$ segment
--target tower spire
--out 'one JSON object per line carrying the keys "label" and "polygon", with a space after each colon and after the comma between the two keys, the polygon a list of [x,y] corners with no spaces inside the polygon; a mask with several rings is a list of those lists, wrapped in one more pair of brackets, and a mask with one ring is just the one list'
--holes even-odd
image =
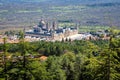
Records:
{"label": "tower spire", "polygon": [[56,24],[54,20],[52,24],[53,30],[57,29],[56,28]]}

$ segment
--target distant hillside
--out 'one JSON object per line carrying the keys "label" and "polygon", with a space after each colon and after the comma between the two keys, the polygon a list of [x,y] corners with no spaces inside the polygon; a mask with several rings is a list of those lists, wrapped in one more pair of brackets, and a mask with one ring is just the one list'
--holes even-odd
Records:
{"label": "distant hillside", "polygon": [[80,21],[81,25],[95,26],[98,25],[103,26],[107,26],[111,25],[120,27],[120,7],[120,0],[0,0],[0,29],[10,27],[22,27],[27,26],[25,27],[32,26],[38,23],[39,19],[42,17],[51,21],[52,20],[59,20],[57,21],[65,20],[69,20]]}
{"label": "distant hillside", "polygon": [[79,3],[77,2],[86,4],[97,3],[108,3],[113,2],[111,3],[116,2],[120,2],[120,0],[0,0],[0,2],[13,2],[11,3],[16,2],[49,2],[56,3],[60,3],[67,4],[65,2],[73,4],[74,3]]}

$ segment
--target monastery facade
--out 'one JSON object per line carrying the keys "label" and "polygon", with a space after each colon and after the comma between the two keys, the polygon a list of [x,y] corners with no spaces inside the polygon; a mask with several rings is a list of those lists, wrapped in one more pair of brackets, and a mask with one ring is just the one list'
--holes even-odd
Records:
{"label": "monastery facade", "polygon": [[44,39],[48,41],[51,40],[49,41],[55,40],[53,41],[59,40],[59,41],[63,39],[70,38],[68,37],[74,35],[78,34],[78,29],[77,25],[74,27],[68,27],[70,28],[66,27],[61,27],[57,26],[56,22],[52,22],[52,25],[49,25],[48,21],[47,24],[45,21],[41,20],[38,25],[34,26],[32,30],[25,31],[25,35],[28,36],[34,37],[38,37],[42,39]]}

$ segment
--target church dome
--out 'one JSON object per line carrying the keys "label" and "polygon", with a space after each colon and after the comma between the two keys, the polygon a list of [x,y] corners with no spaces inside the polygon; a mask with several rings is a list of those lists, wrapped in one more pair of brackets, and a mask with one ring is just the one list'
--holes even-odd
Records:
{"label": "church dome", "polygon": [[44,27],[46,23],[44,23],[46,22],[42,20],[40,21],[38,26],[40,27]]}
{"label": "church dome", "polygon": [[41,20],[40,23],[45,25],[46,24],[45,21]]}

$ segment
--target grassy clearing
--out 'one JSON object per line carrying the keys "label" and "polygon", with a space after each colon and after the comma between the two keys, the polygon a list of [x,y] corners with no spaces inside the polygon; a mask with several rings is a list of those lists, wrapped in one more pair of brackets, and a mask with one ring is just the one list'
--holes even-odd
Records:
{"label": "grassy clearing", "polygon": [[7,28],[0,30],[0,34],[2,34],[7,31],[20,31],[24,29],[22,28]]}
{"label": "grassy clearing", "polygon": [[8,10],[0,10],[0,13],[4,13],[9,11]]}
{"label": "grassy clearing", "polygon": [[64,27],[70,27],[75,26],[75,23],[59,23],[59,25],[57,26]]}
{"label": "grassy clearing", "polygon": [[106,30],[110,28],[109,26],[79,26],[79,32],[90,32],[94,31],[92,32],[102,30]]}
{"label": "grassy clearing", "polygon": [[49,11],[56,12],[66,12],[64,13],[75,12],[83,10],[81,9],[86,9],[88,7],[84,6],[63,6],[59,7],[61,6],[57,7],[53,6],[55,7],[51,7]]}
{"label": "grassy clearing", "polygon": [[85,9],[87,7],[85,6],[63,6],[57,7],[55,6],[50,8],[56,10],[62,10],[60,9],[64,10],[68,10],[77,9]]}
{"label": "grassy clearing", "polygon": [[40,9],[36,10],[32,10],[34,11],[30,10],[20,10],[16,12],[18,13],[28,13],[37,12],[41,13],[43,11]]}
{"label": "grassy clearing", "polygon": [[[89,32],[93,31],[106,30],[110,28],[109,26],[78,26],[79,28],[79,32]],[[74,23],[60,23],[59,26],[63,27],[67,26],[65,27],[73,27],[77,25]]]}

